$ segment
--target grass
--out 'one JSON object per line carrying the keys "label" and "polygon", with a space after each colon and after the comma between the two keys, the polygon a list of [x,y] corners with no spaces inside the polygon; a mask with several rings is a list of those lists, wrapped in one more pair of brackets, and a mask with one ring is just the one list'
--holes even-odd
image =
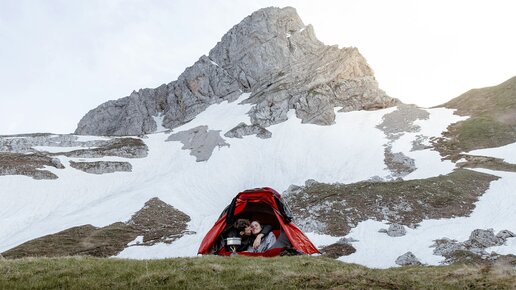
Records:
{"label": "grass", "polygon": [[30,258],[0,261],[0,289],[54,289],[58,288],[75,289],[153,289],[157,288],[192,289],[356,289],[479,289],[485,288],[500,289],[510,289],[516,287],[516,269],[509,267],[483,267],[459,265],[445,266],[419,266],[378,270],[321,257],[285,257],[269,258],[204,256],[195,258],[181,258],[143,261],[78,257],[56,258]]}
{"label": "grass", "polygon": [[478,149],[497,147],[516,142],[516,77],[513,78],[497,86],[471,90],[441,106],[449,108],[457,109],[457,114],[464,116],[470,116],[469,119],[450,125],[444,134],[444,138],[439,138],[434,141],[434,145],[443,157],[455,161],[461,158],[460,153]]}

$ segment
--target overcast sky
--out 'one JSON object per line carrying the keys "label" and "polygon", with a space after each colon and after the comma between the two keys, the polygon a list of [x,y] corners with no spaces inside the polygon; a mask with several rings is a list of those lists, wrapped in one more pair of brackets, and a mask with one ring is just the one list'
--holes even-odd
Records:
{"label": "overcast sky", "polygon": [[0,0],[0,134],[39,132],[70,133],[74,131],[79,120],[85,113],[106,101],[123,97],[140,88],[158,86],[176,79],[183,70],[209,51],[232,26],[257,9],[269,6],[294,6],[305,24],[313,24],[317,37],[324,43],[341,47],[357,47],[373,69],[380,86],[390,96],[425,107],[440,104],[470,89],[495,85],[516,75],[516,1],[400,1],[370,0],[342,1],[194,0],[146,1],[82,0]]}

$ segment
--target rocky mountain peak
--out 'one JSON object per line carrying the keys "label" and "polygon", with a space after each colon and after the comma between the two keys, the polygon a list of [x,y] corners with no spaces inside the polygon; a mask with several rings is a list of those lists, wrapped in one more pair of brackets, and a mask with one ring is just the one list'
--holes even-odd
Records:
{"label": "rocky mountain peak", "polygon": [[212,104],[235,100],[244,93],[250,93],[249,98],[243,101],[254,105],[249,113],[251,126],[265,127],[285,121],[289,110],[294,108],[297,117],[305,123],[324,125],[333,124],[335,118],[334,107],[341,107],[342,111],[377,109],[395,105],[399,101],[389,97],[379,89],[372,70],[356,48],[341,48],[325,45],[317,39],[311,25],[305,25],[292,7],[281,8],[269,7],[254,12],[228,31],[211,51],[185,70],[177,80],[154,89],[141,89],[122,99],[107,102],[87,113],[80,121],[75,133],[93,135],[137,135],[155,132],[157,125],[154,117],[163,116],[163,127],[172,129],[190,121]]}

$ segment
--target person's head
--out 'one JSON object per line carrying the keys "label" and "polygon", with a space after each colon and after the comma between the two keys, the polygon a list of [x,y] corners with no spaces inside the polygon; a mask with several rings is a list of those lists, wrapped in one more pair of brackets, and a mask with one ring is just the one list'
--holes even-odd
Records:
{"label": "person's head", "polygon": [[252,232],[250,225],[250,221],[246,219],[238,219],[234,224],[234,226],[237,230],[238,231],[240,236],[250,236]]}
{"label": "person's head", "polygon": [[255,220],[250,223],[250,225],[251,231],[253,235],[256,235],[260,233],[262,229],[262,227],[259,221]]}

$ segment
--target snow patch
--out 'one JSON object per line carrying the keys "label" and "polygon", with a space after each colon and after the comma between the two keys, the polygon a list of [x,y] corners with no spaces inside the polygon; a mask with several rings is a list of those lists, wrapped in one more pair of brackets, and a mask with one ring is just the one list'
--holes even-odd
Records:
{"label": "snow patch", "polygon": [[[377,232],[379,229],[387,227],[387,223],[370,220],[361,222],[346,236],[360,241],[351,243],[358,250],[351,255],[339,258],[341,261],[360,264],[375,268],[385,268],[398,266],[395,263],[396,258],[410,250],[422,263],[437,265],[444,261],[444,257],[434,255],[432,246],[434,240],[444,237],[461,241],[467,240],[473,230],[493,228],[496,232],[506,229],[515,233],[516,227],[516,221],[514,217],[514,208],[516,208],[516,192],[512,189],[516,188],[516,173],[498,172],[483,169],[479,170],[477,171],[500,176],[499,180],[492,182],[490,187],[484,195],[480,197],[472,214],[468,217],[461,217],[449,219],[435,219],[422,221],[417,229],[408,228],[405,236],[393,238]],[[506,246],[488,248],[492,250],[500,250],[502,254],[516,254],[516,239],[508,238]]]}
{"label": "snow patch", "polygon": [[507,145],[499,147],[493,148],[474,150],[466,153],[469,155],[476,155],[490,157],[498,158],[502,159],[506,162],[516,164],[516,143],[512,143]]}

